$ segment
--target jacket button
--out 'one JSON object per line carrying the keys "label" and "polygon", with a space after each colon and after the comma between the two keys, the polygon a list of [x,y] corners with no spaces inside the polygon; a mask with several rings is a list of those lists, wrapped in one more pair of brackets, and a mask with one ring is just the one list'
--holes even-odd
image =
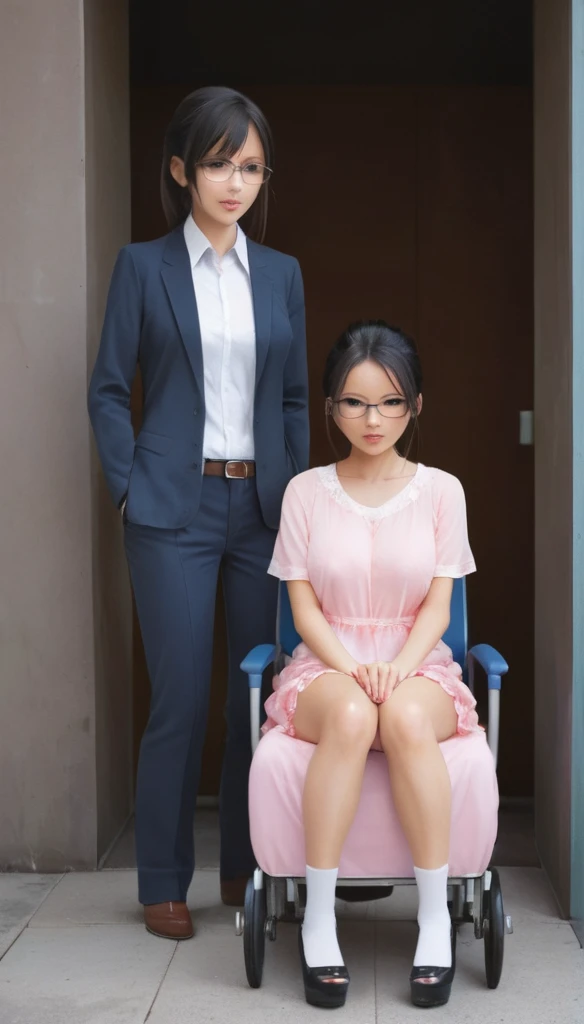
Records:
{"label": "jacket button", "polygon": [[199,463],[195,462],[192,465],[193,470],[198,468],[198,464]]}
{"label": "jacket button", "polygon": [[198,415],[198,410],[196,407],[193,411],[193,415]]}

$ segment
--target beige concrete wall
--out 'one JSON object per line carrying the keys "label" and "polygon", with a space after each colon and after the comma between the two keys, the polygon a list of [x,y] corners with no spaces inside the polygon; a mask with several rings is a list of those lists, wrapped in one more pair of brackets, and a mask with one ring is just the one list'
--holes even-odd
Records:
{"label": "beige concrete wall", "polygon": [[[104,285],[116,247],[128,237],[128,214],[118,219],[107,209],[112,195],[128,194],[129,168],[122,169],[122,181],[111,181],[103,158],[93,166],[86,185],[84,13],[82,0],[9,0],[3,6],[0,39],[1,150],[0,169],[0,645],[0,867],[48,871],[93,865],[127,812],[129,800],[128,723],[118,726],[119,699],[111,700],[111,691],[128,686],[129,638],[128,598],[119,595],[119,540],[99,498],[86,412],[87,374]],[[127,125],[127,95],[112,105],[108,91],[96,98],[87,138],[89,158],[114,144]],[[97,759],[96,746],[110,703],[112,723],[109,749]],[[113,791],[116,781],[123,792],[106,818],[103,808],[106,790]],[[98,75],[95,58],[89,80],[88,99]],[[87,233],[101,218],[97,210],[107,210],[90,240]],[[122,766],[123,778],[112,779]]]}
{"label": "beige concrete wall", "polygon": [[571,119],[570,110],[571,0],[535,0],[535,80],[534,84],[535,136],[535,451],[536,516],[535,687],[536,694],[535,765],[536,838],[542,861],[566,917],[570,912],[570,854],[572,686],[572,288],[571,259]]}

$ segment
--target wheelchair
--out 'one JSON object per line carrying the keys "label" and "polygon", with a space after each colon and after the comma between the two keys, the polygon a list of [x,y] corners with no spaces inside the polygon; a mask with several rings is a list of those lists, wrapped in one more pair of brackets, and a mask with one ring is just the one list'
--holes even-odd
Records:
{"label": "wheelchair", "polygon": [[[278,671],[301,641],[294,627],[286,584],[280,584],[276,644],[257,645],[240,664],[249,679],[253,759],[249,787],[251,840],[258,866],[247,884],[244,909],[236,914],[236,933],[243,936],[245,967],[249,986],[259,988],[262,981],[266,938],[275,942],[278,922],[302,921],[305,902],[302,796],[305,773],[315,747],[273,728],[260,742],[260,706],[262,675],[272,663]],[[483,643],[467,650],[467,615],[465,579],[456,579],[453,588],[450,625],[443,638],[452,651],[454,660],[463,667],[464,679],[473,693],[476,664],[486,672],[488,689],[488,731],[453,737],[441,744],[452,785],[452,819],[448,887],[449,905],[455,942],[457,925],[473,922],[475,938],[483,940],[487,987],[496,989],[502,973],[505,935],[513,932],[512,917],[505,915],[499,873],[490,863],[497,832],[498,791],[496,778],[501,682],[509,667],[496,649]],[[392,801],[385,754],[372,750],[368,756],[359,807],[342,854],[336,893],[342,899],[345,886],[352,900],[378,898],[391,895],[395,886],[415,884],[412,861]]]}

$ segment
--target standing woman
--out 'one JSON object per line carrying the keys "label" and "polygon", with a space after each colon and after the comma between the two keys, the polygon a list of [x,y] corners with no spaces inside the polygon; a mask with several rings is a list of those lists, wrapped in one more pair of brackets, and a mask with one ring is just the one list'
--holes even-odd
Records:
{"label": "standing woman", "polygon": [[[175,112],[165,137],[161,190],[170,233],[159,240],[126,246],[119,254],[113,274],[100,347],[89,390],[89,411],[108,488],[123,516],[126,550],[151,682],[151,712],[140,750],[135,811],[139,894],[148,930],[165,938],[191,938],[194,929],[185,901],[194,870],[193,824],[209,701],[216,588],[220,571],[225,599],[229,653],[227,732],[220,801],[222,901],[232,906],[242,902],[245,882],[255,865],[249,837],[247,785],[251,756],[248,689],[239,662],[252,647],[274,633],[278,583],[267,574],[278,527],[283,493],[291,477],[307,468],[309,444],[304,296],[298,261],[259,244],[265,232],[273,148],[269,125],[255,103],[232,89],[211,86],[188,95]],[[144,387],[143,425],[134,440],[129,397],[138,364]],[[250,238],[238,226],[244,217]]]}

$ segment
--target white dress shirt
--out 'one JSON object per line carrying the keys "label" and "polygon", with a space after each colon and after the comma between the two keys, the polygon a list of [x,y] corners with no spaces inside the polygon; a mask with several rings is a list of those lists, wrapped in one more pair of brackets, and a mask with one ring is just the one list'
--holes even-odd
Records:
{"label": "white dress shirt", "polygon": [[190,215],[185,222],[184,235],[190,259],[202,342],[206,415],[204,432],[203,455],[205,459],[232,460],[254,460],[253,424],[256,362],[255,323],[246,236],[238,226],[235,246],[221,259]]}

